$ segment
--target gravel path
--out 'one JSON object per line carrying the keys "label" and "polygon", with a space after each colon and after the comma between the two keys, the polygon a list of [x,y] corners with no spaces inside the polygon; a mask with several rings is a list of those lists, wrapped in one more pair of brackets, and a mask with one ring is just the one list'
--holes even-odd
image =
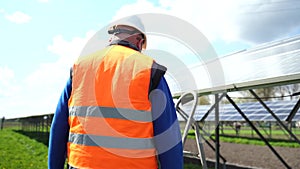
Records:
{"label": "gravel path", "polygon": [[[284,169],[285,167],[281,162],[272,152],[267,146],[248,145],[242,144],[227,143],[221,142],[220,148],[220,152],[227,161],[228,163],[232,163],[241,165],[246,166],[250,166],[254,168],[271,169]],[[274,147],[281,157],[286,161],[288,165],[294,169],[300,169],[300,148],[294,148]],[[195,153],[197,153],[196,141],[192,139],[187,139],[184,149],[185,151],[189,151]],[[204,144],[205,154],[207,159],[215,159],[215,154],[213,150],[206,144]],[[222,162],[222,160],[219,161]]]}

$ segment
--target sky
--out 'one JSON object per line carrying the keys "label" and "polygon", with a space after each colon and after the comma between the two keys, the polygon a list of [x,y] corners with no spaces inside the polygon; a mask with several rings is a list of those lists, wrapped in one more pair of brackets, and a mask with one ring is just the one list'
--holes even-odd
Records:
{"label": "sky", "polygon": [[[245,49],[253,47],[260,44],[295,36],[300,35],[300,1],[296,0],[228,0],[224,1],[214,0],[128,0],[124,1],[118,0],[110,1],[74,0],[0,0],[0,44],[1,48],[0,77],[0,117],[12,118],[53,113],[61,93],[69,76],[69,70],[73,63],[80,54],[83,48],[90,38],[110,23],[118,19],[135,14],[153,13],[170,15],[181,19],[196,27],[207,39],[219,57]],[[170,46],[168,42],[161,40],[167,38],[162,36],[154,36],[148,39],[148,48],[163,50],[167,51],[184,52],[177,48]],[[182,34],[186,33],[183,27]]]}

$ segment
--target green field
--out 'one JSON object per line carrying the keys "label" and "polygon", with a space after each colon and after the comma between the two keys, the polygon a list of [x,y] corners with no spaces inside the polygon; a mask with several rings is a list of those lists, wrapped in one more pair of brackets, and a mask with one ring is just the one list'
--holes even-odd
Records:
{"label": "green field", "polygon": [[[20,130],[5,129],[0,131],[0,169],[47,169],[47,142],[48,142],[46,133],[40,132],[42,133],[20,131]],[[221,136],[220,140],[224,142],[230,142],[244,144],[265,145],[265,143],[259,139],[250,137],[245,138],[243,137]],[[293,147],[299,148],[300,146],[298,143],[293,142],[289,141],[271,140],[270,144],[274,146]],[[190,164],[185,164],[184,169],[201,169],[201,167],[196,165]],[[283,131],[272,131],[273,136],[284,135]],[[248,136],[253,134],[247,130],[242,130],[240,135],[246,135]],[[229,134],[233,135],[235,134],[233,130],[224,130],[224,134]],[[190,138],[194,138],[194,132],[190,130],[189,135]],[[297,136],[299,136],[299,131],[295,131]]]}
{"label": "green field", "polygon": [[0,131],[0,169],[46,169],[47,167],[47,146],[37,141],[17,132],[10,130],[5,130],[7,129]]}
{"label": "green field", "polygon": [[[45,137],[39,133],[38,134],[11,130],[7,129],[3,129],[5,130],[0,130],[0,169],[47,169],[47,147],[45,143]],[[183,169],[201,169],[201,167],[196,165],[190,164],[186,164]]]}
{"label": "green field", "polygon": [[[241,144],[242,144],[263,145],[261,146],[267,145],[258,137],[260,136],[256,135],[255,131],[251,131],[250,129],[245,129],[240,131],[239,135],[237,137],[235,131],[231,129],[226,129],[224,130],[223,131],[223,135],[221,131],[220,134],[220,141]],[[266,135],[265,131],[261,129],[259,130],[269,142],[272,146],[288,147],[295,148],[300,148],[300,144],[299,144],[295,141],[289,139],[285,133],[281,130],[272,130],[271,133],[272,133],[271,138]],[[195,130],[190,130],[188,136],[188,138],[195,138],[194,131]],[[296,128],[293,132],[297,137],[298,139],[300,136],[300,130]],[[215,138],[213,133],[211,137]],[[209,139],[210,138],[206,137],[205,138],[209,140]]]}
{"label": "green field", "polygon": [[[266,135],[268,134],[274,137],[281,137],[286,138],[286,136],[287,132],[285,132],[282,130],[278,129],[274,129],[274,127],[270,132],[269,128],[264,128],[264,131],[263,129],[259,129],[260,133],[264,135]],[[250,128],[251,127],[243,127],[240,131],[240,135],[245,135],[249,136],[253,134],[255,135],[255,131]],[[223,131],[225,135],[226,134],[231,134],[235,135],[236,133],[237,132],[233,129],[229,128],[225,128]],[[293,134],[300,136],[300,129],[296,128],[295,128],[292,130]],[[222,130],[220,130],[220,134],[222,131]]]}

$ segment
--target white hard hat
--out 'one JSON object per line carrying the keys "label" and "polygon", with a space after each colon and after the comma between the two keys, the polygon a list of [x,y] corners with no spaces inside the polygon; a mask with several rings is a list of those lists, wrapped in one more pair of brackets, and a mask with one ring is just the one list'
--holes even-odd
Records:
{"label": "white hard hat", "polygon": [[[144,37],[144,42],[142,46],[143,49],[146,49],[147,43],[147,39],[144,26],[140,18],[134,15],[134,16],[127,17],[119,20],[113,23],[113,25],[109,27],[109,31],[107,31],[111,34],[110,30],[111,31],[113,32],[113,30],[118,26],[122,26],[120,25],[127,26],[131,27],[137,30],[144,36],[143,39]],[[137,32],[133,32],[131,33],[135,33]],[[128,31],[127,33],[129,33]]]}

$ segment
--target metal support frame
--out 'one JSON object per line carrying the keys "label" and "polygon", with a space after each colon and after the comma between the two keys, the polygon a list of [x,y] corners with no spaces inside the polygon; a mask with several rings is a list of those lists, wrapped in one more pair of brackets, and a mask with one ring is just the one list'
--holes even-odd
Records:
{"label": "metal support frame", "polygon": [[271,136],[268,132],[261,124],[262,123],[257,122],[257,123],[262,130],[263,130],[266,135],[268,135],[269,138],[271,138]]}
{"label": "metal support frame", "polygon": [[219,97],[218,102],[214,103],[211,108],[207,111],[201,119],[200,122],[203,122],[211,112],[214,108],[215,109],[216,104],[220,104],[219,103],[222,99],[222,98],[226,96],[226,93],[224,93]]}
{"label": "metal support frame", "polygon": [[[196,121],[195,126],[196,124],[201,131],[202,131],[204,135],[210,137],[208,138],[214,142],[214,143],[216,142],[215,139],[210,135],[212,134],[207,133]],[[204,139],[206,138],[202,136],[202,137],[207,145],[215,152],[216,150],[214,146],[206,139]],[[227,161],[220,153],[219,156],[222,160],[223,162],[224,167]],[[224,168],[226,168],[225,166]]]}
{"label": "metal support frame", "polygon": [[290,123],[299,109],[300,107],[300,99],[299,99],[293,108],[286,120],[287,121]]}
{"label": "metal support frame", "polygon": [[219,157],[220,153],[220,148],[219,131],[219,100],[220,102],[219,98],[219,94],[215,94],[215,127],[216,125],[215,132],[215,141],[216,139],[215,144],[216,150],[215,157],[216,155],[215,159],[216,157],[215,169],[219,169],[220,167],[220,161]]}
{"label": "metal support frame", "polygon": [[[200,143],[201,144],[197,144],[198,150],[200,156],[201,164],[202,164],[206,163],[206,160],[202,160],[206,158],[205,157],[204,151],[200,151],[200,150],[204,150],[203,146],[202,145],[202,139],[206,141],[202,136],[200,133],[200,129],[201,130],[199,126],[194,119],[192,119],[192,123],[191,123],[193,126],[195,130],[196,142],[196,143]],[[188,121],[189,117],[187,113],[186,113],[179,107],[178,106],[177,111],[182,117],[183,117],[185,121]],[[187,139],[182,138],[185,140]],[[184,140],[183,145],[185,142]],[[204,164],[206,165],[208,164]]]}
{"label": "metal support frame", "polygon": [[[202,143],[202,139],[203,139],[200,133],[200,129],[193,117],[195,112],[198,100],[198,97],[196,93],[194,92],[188,92],[186,93],[185,93],[180,97],[178,102],[176,105],[176,109],[183,118],[187,121],[183,134],[182,141],[182,142],[184,146],[188,133],[188,132],[192,125],[194,126],[195,130],[196,141],[201,164],[203,169],[207,169],[207,165],[205,155],[204,148]],[[182,110],[179,106],[180,103],[185,104],[183,103],[191,102],[189,101],[194,101],[192,107],[192,109],[190,115],[189,115]]]}
{"label": "metal support frame", "polygon": [[[257,94],[251,89],[249,90],[250,92],[262,105],[273,117],[280,125],[281,127],[285,129],[294,140],[300,144],[300,142],[296,135],[293,134],[289,128],[288,130],[288,127],[282,123],[282,122],[269,107],[263,102],[261,98],[259,98]],[[296,105],[299,103],[300,99],[299,99],[298,103]],[[295,110],[293,108],[292,112]],[[299,106],[295,106],[294,108],[297,107]],[[290,116],[292,114],[291,112]]]}
{"label": "metal support frame", "polygon": [[232,104],[239,113],[253,129],[265,143],[269,148],[282,163],[286,168],[291,169],[291,168],[285,161],[278,153],[270,144],[259,131],[248,118],[237,105],[226,93],[226,97],[228,101]]}
{"label": "metal support frame", "polygon": [[[225,169],[226,167],[226,165],[225,165],[227,161],[220,153],[219,148],[219,141],[217,141],[217,139],[219,140],[219,120],[218,120],[215,131],[218,132],[218,135],[216,135],[216,139],[213,138],[208,134],[199,126],[206,135],[209,135],[209,137],[215,144],[215,146],[216,148],[213,147],[212,144],[205,139],[206,142],[210,147],[214,152],[215,150],[216,156],[216,162],[218,165],[216,164],[216,166],[220,166],[219,165],[219,159],[220,157],[223,161],[223,165]],[[207,117],[213,110],[213,109],[217,109],[216,111],[220,112],[219,111],[219,103],[222,99],[222,98],[226,96],[226,93],[224,93],[220,96],[220,98],[218,94],[215,95],[215,102],[211,107],[201,119],[200,122],[203,122]],[[219,114],[218,112],[217,118],[219,119]],[[197,125],[199,125],[198,122]]]}

